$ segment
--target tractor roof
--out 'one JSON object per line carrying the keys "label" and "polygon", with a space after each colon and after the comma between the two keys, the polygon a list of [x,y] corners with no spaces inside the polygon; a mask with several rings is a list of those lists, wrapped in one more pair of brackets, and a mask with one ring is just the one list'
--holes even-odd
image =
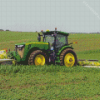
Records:
{"label": "tractor roof", "polygon": [[[55,31],[47,31],[42,33],[46,34],[44,35],[50,35],[55,33]],[[57,31],[57,34],[59,34],[67,36],[70,34],[65,32],[59,31]]]}

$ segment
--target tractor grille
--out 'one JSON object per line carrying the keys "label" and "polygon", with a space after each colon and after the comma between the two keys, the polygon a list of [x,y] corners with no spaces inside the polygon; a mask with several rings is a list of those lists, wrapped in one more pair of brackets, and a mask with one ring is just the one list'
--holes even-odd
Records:
{"label": "tractor grille", "polygon": [[25,46],[21,47],[20,46],[19,48],[17,44],[15,47],[16,56],[18,53],[20,57],[23,58],[24,50]]}

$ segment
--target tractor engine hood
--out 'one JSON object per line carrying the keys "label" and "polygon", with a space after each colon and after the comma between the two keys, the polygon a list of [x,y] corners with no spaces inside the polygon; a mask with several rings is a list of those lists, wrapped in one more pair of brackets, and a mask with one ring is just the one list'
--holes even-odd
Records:
{"label": "tractor engine hood", "polygon": [[19,54],[21,58],[23,58],[24,52],[25,50],[25,52],[29,52],[30,50],[35,48],[44,50],[48,50],[50,48],[49,43],[45,42],[27,42],[29,43],[16,44],[15,45],[15,49],[16,53],[18,53]]}
{"label": "tractor engine hood", "polygon": [[46,42],[29,42],[25,44],[27,45],[31,44],[35,44],[38,45],[36,44],[43,45],[48,45],[50,43]]}
{"label": "tractor engine hood", "polygon": [[42,49],[46,50],[50,48],[50,46],[48,42],[31,42],[27,43],[24,45],[30,49],[35,48]]}
{"label": "tractor engine hood", "polygon": [[29,42],[25,43],[15,44],[15,46],[20,47],[22,47],[26,45],[35,45],[33,44],[38,45],[48,45],[50,43],[46,42]]}
{"label": "tractor engine hood", "polygon": [[45,49],[46,50],[50,48],[49,43],[47,42],[27,42],[29,43],[16,44],[15,45],[15,49],[18,48],[19,48],[19,52],[20,51],[25,48],[29,49],[27,50],[34,48]]}

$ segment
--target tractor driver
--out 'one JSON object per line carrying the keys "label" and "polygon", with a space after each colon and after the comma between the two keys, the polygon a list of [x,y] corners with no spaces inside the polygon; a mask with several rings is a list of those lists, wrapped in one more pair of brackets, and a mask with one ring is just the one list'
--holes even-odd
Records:
{"label": "tractor driver", "polygon": [[[59,39],[57,37],[56,39],[56,45],[57,47],[60,43]],[[55,42],[55,40],[52,44],[53,47]]]}

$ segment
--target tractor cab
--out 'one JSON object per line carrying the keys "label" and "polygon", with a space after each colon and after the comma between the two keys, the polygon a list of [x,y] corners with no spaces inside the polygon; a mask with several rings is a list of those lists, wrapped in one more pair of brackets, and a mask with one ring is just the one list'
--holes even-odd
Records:
{"label": "tractor cab", "polygon": [[[57,31],[57,28],[55,28],[55,31],[51,31],[47,30],[46,32],[41,31],[43,35],[42,34],[43,38],[44,43],[45,42],[49,42],[50,44],[50,49],[53,50],[55,49],[58,50],[62,47],[66,45],[68,45],[68,36],[69,34],[65,32]],[[38,37],[39,39],[37,40],[41,40],[41,38],[39,38],[41,36],[40,33]]]}

